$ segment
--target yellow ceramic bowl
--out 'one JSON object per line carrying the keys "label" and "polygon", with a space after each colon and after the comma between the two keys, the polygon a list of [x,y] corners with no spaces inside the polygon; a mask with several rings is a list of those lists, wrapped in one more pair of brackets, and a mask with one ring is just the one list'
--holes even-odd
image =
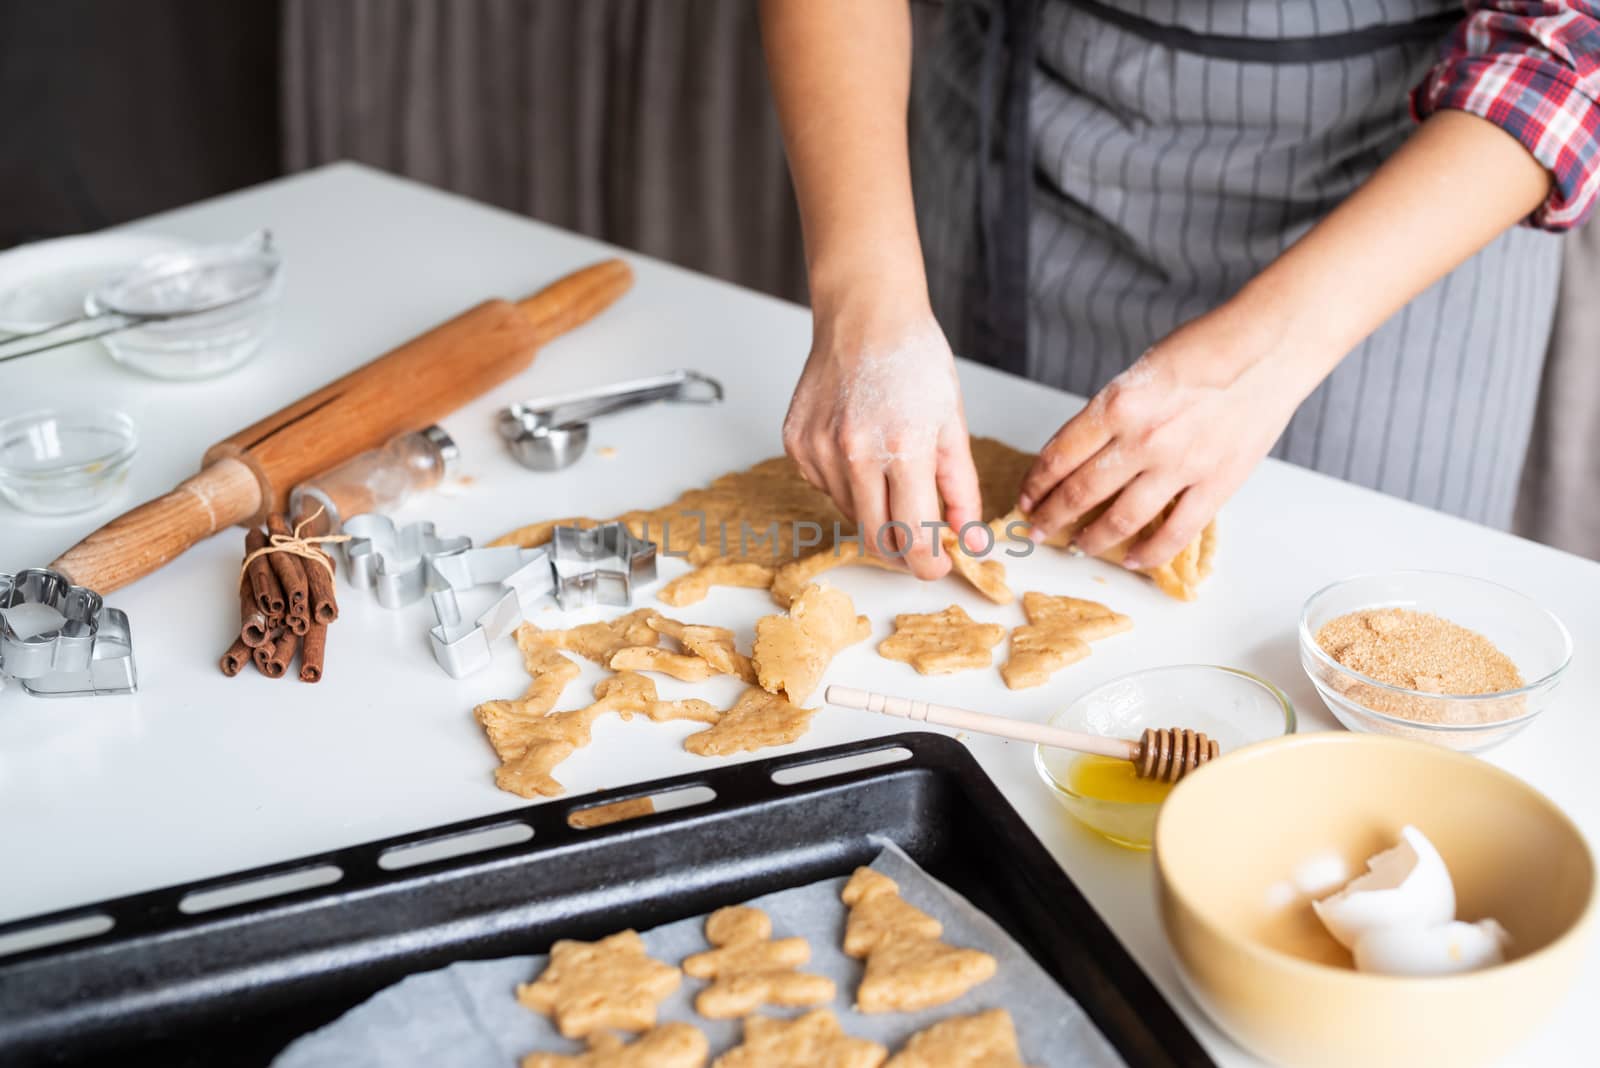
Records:
{"label": "yellow ceramic bowl", "polygon": [[[1181,975],[1197,1002],[1232,1038],[1259,1055],[1285,1066],[1469,1066],[1495,1061],[1532,1031],[1571,983],[1596,913],[1596,863],[1579,830],[1553,803],[1519,779],[1476,758],[1418,742],[1368,735],[1325,733],[1269,741],[1228,756],[1180,782],[1162,809],[1154,838],[1159,906]],[[1347,952],[1324,931],[1306,899],[1292,892],[1295,869],[1331,851],[1342,857],[1351,872],[1363,871],[1366,858],[1393,845],[1407,822],[1419,828],[1437,847],[1454,878],[1460,920],[1498,919],[1514,938],[1507,963],[1473,973],[1431,978],[1381,976],[1354,972]]]}

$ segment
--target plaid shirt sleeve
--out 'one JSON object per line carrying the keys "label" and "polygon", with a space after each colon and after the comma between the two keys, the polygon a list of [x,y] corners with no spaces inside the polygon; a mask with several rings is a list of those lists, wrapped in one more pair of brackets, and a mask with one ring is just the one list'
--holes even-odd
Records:
{"label": "plaid shirt sleeve", "polygon": [[1412,92],[1410,108],[1419,121],[1442,109],[1462,110],[1486,119],[1516,138],[1554,177],[1550,197],[1526,220],[1529,225],[1558,232],[1575,226],[1590,212],[1600,194],[1600,0],[1467,0],[1467,16],[1446,39],[1441,60]]}

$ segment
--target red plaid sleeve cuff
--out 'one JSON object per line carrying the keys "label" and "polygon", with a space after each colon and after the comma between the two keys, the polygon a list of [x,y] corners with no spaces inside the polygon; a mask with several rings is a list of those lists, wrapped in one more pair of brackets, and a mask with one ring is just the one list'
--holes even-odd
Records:
{"label": "red plaid sleeve cuff", "polygon": [[1553,176],[1552,194],[1527,220],[1530,225],[1557,232],[1582,222],[1600,196],[1600,30],[1600,4],[1577,2],[1535,3],[1502,0],[1491,4],[1468,4],[1475,9],[1448,38],[1444,58],[1411,94],[1412,112],[1419,121],[1442,109],[1462,110],[1490,121],[1518,140]]}

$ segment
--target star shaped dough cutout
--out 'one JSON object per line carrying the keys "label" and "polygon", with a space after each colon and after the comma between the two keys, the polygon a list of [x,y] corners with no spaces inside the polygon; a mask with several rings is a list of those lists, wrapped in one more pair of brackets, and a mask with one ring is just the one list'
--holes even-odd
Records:
{"label": "star shaped dough cutout", "polygon": [[643,939],[635,931],[626,930],[593,943],[560,940],[551,948],[545,969],[534,982],[517,986],[516,997],[522,1005],[552,1018],[558,1031],[566,1038],[582,1038],[600,1030],[642,1032],[655,1027],[658,1004],[677,989],[681,980],[680,970],[649,957]]}
{"label": "star shaped dough cutout", "polygon": [[894,633],[879,644],[878,651],[883,657],[908,663],[923,675],[937,675],[990,666],[992,662],[992,648],[1005,638],[1006,628],[998,624],[976,622],[959,606],[953,605],[938,612],[894,616]]}

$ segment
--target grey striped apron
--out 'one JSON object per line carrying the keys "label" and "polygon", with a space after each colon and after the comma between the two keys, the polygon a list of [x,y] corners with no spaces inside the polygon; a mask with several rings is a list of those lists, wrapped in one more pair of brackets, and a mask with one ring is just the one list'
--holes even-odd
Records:
{"label": "grey striped apron", "polygon": [[[917,208],[935,310],[958,352],[1090,396],[1175,326],[1220,304],[1361,183],[1413,130],[1406,95],[1431,64],[1459,6],[1446,0],[1127,0],[1114,6],[1083,0],[972,0],[946,5],[936,27],[920,26],[910,130]],[[1280,458],[1490,525],[1508,526],[1531,426],[1558,280],[1560,243],[1549,235],[1517,227],[1421,295],[1355,349],[1298,410],[1272,452]]]}

